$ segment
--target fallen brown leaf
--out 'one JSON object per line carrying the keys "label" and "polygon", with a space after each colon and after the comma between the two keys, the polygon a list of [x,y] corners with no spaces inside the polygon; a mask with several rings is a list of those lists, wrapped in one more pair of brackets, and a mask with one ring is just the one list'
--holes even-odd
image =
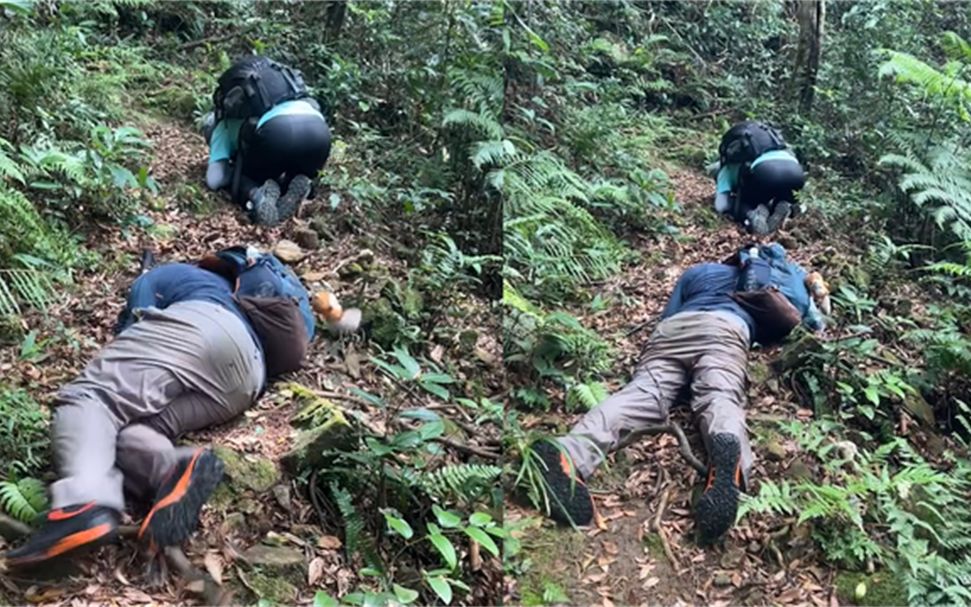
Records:
{"label": "fallen brown leaf", "polygon": [[316,557],[308,564],[308,586],[313,587],[321,580],[324,574],[325,564],[324,559],[320,557]]}
{"label": "fallen brown leaf", "polygon": [[204,566],[209,574],[218,585],[223,585],[222,577],[224,564],[221,557],[217,552],[209,551],[206,554],[203,560]]}
{"label": "fallen brown leaf", "polygon": [[317,544],[318,547],[325,550],[336,550],[342,547],[342,542],[338,537],[330,535],[326,535],[319,538]]}

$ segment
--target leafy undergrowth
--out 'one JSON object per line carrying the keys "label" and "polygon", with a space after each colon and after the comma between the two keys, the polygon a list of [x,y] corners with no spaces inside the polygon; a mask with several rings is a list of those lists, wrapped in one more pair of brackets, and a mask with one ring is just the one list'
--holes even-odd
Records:
{"label": "leafy undergrowth", "polygon": [[[368,310],[398,288],[410,291],[425,311],[434,310],[442,327],[414,338],[419,347],[398,346],[392,354],[361,335],[339,338],[322,332],[313,345],[305,368],[285,382],[272,386],[256,406],[229,424],[185,437],[186,443],[217,445],[227,464],[227,480],[203,514],[201,527],[186,551],[192,562],[233,592],[234,602],[304,603],[331,604],[331,596],[350,602],[392,597],[401,602],[429,602],[450,595],[453,603],[494,604],[502,576],[495,543],[501,541],[488,494],[479,498],[468,481],[490,477],[499,428],[490,422],[487,399],[500,391],[498,330],[486,300],[465,296],[459,302],[412,279],[425,274],[414,272],[390,230],[370,224],[353,210],[332,211],[311,201],[298,219],[273,229],[252,226],[236,209],[201,188],[207,153],[202,138],[181,125],[154,122],[144,128],[153,148],[151,168],[162,192],[143,217],[144,228],[92,230],[86,243],[102,260],[91,271],[76,276],[77,289],[64,292],[45,314],[27,318],[35,329],[30,348],[0,350],[4,379],[43,403],[111,338],[111,329],[135,273],[141,248],[152,247],[160,261],[196,259],[210,251],[243,242],[268,250],[313,223],[329,236],[293,266],[311,289],[331,288],[346,306],[361,305]],[[179,604],[198,598],[173,577],[155,586],[136,543],[129,540],[78,562],[68,580],[0,576],[7,601],[64,604],[76,601]],[[280,463],[302,433],[326,426],[336,410],[352,441],[367,441],[359,448],[335,441],[324,443],[335,449],[326,465],[320,464],[321,449],[311,449],[315,464],[299,460],[282,470]],[[400,322],[402,313],[368,314],[367,329],[373,332],[381,322]],[[385,494],[367,493],[369,483],[381,485]]]}
{"label": "leafy undergrowth", "polygon": [[[721,546],[702,550],[693,539],[692,504],[703,481],[679,454],[676,439],[668,435],[645,438],[611,457],[589,483],[606,528],[561,529],[516,504],[507,504],[506,519],[522,546],[506,599],[527,604],[642,604],[704,604],[903,604],[911,600],[902,577],[893,573],[894,556],[875,575],[867,572],[877,558],[854,558],[851,531],[833,533],[832,526],[839,528],[838,498],[827,502],[806,498],[814,492],[857,492],[855,500],[872,499],[859,486],[870,464],[868,450],[852,446],[862,438],[836,422],[825,408],[814,410],[791,372],[778,373],[778,360],[786,360],[795,345],[786,350],[756,351],[751,357],[747,417],[756,458],[750,495],[759,496],[742,505],[746,512]],[[680,227],[676,234],[632,241],[643,259],[594,289],[595,300],[611,302],[600,310],[573,311],[586,327],[595,329],[619,355],[606,383],[611,390],[621,387],[680,273],[694,263],[723,259],[752,239],[727,222],[719,222],[709,210],[712,182],[692,172],[678,171],[671,177],[685,214],[669,218]],[[836,280],[850,268],[860,269],[864,261],[851,256],[863,246],[852,234],[826,230],[825,238],[820,237],[819,216],[812,212],[775,236],[798,262]],[[946,440],[916,424],[906,410],[890,433],[904,438],[899,444],[894,462],[909,462],[907,442],[941,469],[950,467],[941,456]],[[522,428],[556,435],[567,431],[578,416],[561,412],[520,416]],[[704,456],[703,446],[686,410],[674,414],[687,432],[696,454]],[[861,329],[849,322],[830,327],[824,338],[834,345]],[[920,483],[919,465],[905,468],[897,487]],[[870,482],[880,504],[891,503],[897,489],[883,489]],[[804,488],[785,495],[772,500],[773,490],[786,486]],[[867,516],[892,516],[906,510],[902,500],[888,513]],[[881,542],[877,523],[869,521],[865,529]],[[821,507],[831,506],[826,512],[801,512],[800,507]],[[551,546],[572,546],[550,558]],[[926,304],[915,292],[914,307]],[[844,521],[848,530],[854,525],[851,516]],[[844,303],[840,316],[853,310]]]}

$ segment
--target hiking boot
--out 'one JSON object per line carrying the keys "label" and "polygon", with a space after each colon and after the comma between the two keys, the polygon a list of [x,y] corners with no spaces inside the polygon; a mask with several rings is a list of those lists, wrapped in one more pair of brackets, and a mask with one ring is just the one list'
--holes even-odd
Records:
{"label": "hiking boot", "polygon": [[773,232],[779,229],[790,215],[792,208],[792,204],[786,201],[781,201],[776,204],[774,209],[767,221],[767,226],[769,231]]}
{"label": "hiking boot", "polygon": [[198,518],[201,509],[223,477],[224,464],[211,450],[200,448],[174,466],[158,491],[154,505],[144,520],[139,530],[139,538],[147,537],[159,546],[168,546],[180,544],[194,531],[198,524]]}
{"label": "hiking boot", "polygon": [[37,565],[55,558],[74,553],[83,548],[91,548],[115,539],[120,514],[113,509],[91,503],[76,505],[52,510],[44,515],[41,527],[30,536],[24,545],[5,554],[6,563],[12,567],[24,567]]}
{"label": "hiking boot", "polygon": [[310,178],[302,174],[294,177],[291,181],[286,192],[278,201],[277,205],[278,221],[284,221],[294,216],[300,205],[309,195],[311,191],[312,182]]}
{"label": "hiking boot", "polygon": [[765,205],[760,205],[749,212],[747,216],[749,229],[752,233],[763,235],[769,233],[768,223],[769,211]]}
{"label": "hiking boot", "polygon": [[593,516],[593,503],[588,490],[583,482],[577,475],[575,469],[567,455],[548,442],[542,441],[533,444],[532,449],[545,465],[541,472],[547,488],[550,510],[549,517],[562,524],[582,526],[589,524]]}
{"label": "hiking boot", "polygon": [[736,436],[724,432],[711,436],[711,449],[709,455],[709,470],[705,490],[698,502],[695,511],[696,523],[703,545],[715,542],[725,534],[735,522],[742,480],[740,460],[740,442]]}
{"label": "hiking boot", "polygon": [[276,181],[269,179],[261,186],[252,192],[247,207],[252,221],[259,225],[271,226],[277,224],[279,220],[277,208],[277,204],[280,197],[280,189]]}

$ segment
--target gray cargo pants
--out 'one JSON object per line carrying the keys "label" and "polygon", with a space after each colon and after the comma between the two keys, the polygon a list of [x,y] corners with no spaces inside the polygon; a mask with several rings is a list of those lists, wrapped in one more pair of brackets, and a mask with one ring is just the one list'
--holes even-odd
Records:
{"label": "gray cargo pants", "polygon": [[752,462],[752,454],[746,430],[744,407],[746,392],[749,337],[747,325],[738,317],[726,312],[683,312],[663,320],[656,328],[642,354],[632,381],[589,412],[574,426],[568,435],[560,439],[582,478],[589,478],[603,460],[626,435],[648,425],[663,423],[681,390],[688,384],[691,388],[691,406],[708,449],[710,435],[727,432],[738,437],[741,445],[741,465],[747,483]]}
{"label": "gray cargo pants", "polygon": [[242,320],[230,311],[212,302],[191,301],[178,303],[163,310],[149,308],[141,310],[142,318],[100,351],[76,380],[63,387],[56,396],[52,425],[53,447],[60,480],[51,485],[52,508],[93,502],[122,511],[124,507],[123,487],[139,499],[150,499],[178,459],[191,450],[176,448],[171,441],[183,433],[228,421],[255,403],[265,375],[262,355]]}

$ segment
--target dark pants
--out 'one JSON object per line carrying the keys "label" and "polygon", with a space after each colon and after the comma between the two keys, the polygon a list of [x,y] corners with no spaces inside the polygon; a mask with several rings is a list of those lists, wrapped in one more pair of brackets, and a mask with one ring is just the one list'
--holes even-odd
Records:
{"label": "dark pants", "polygon": [[768,160],[757,165],[752,169],[744,169],[739,189],[736,219],[740,221],[744,220],[749,211],[765,204],[770,213],[777,202],[785,201],[795,203],[794,191],[800,190],[805,185],[805,173],[798,162],[779,160]]}
{"label": "dark pants", "polygon": [[245,124],[240,133],[240,151],[237,157],[238,180],[233,187],[234,199],[246,198],[251,190],[269,179],[276,180],[284,192],[292,177],[301,174],[314,178],[328,160],[331,144],[331,134],[326,122],[316,115],[283,115],[271,119],[257,129]]}

